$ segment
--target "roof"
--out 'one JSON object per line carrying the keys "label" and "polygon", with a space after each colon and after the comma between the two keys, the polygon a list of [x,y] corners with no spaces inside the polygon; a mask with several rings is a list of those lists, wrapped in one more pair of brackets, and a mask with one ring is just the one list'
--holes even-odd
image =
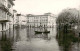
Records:
{"label": "roof", "polygon": [[49,16],[47,15],[36,15],[28,14],[27,17],[37,17],[42,16],[40,17],[45,16]]}

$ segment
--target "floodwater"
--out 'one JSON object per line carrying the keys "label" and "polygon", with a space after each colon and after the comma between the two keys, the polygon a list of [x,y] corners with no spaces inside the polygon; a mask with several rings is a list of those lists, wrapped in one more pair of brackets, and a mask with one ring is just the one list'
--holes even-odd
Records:
{"label": "floodwater", "polygon": [[[16,47],[14,51],[54,51],[52,50],[57,51],[59,51],[59,47],[57,42],[56,40],[56,36],[55,32],[56,34],[56,29],[50,28],[47,29],[50,31],[51,31],[49,35],[48,33],[48,37],[46,37],[41,34],[35,35],[35,31],[34,33],[35,30],[39,30],[39,28],[25,28],[17,30],[19,31],[19,35],[18,39],[20,39],[18,41],[14,43],[14,47],[15,45]],[[52,32],[53,32],[53,33],[52,34]]]}
{"label": "floodwater", "polygon": [[[57,41],[56,37],[57,31],[56,30],[56,26],[53,27],[55,28],[47,28],[49,32],[50,30],[50,33],[46,35],[41,34],[37,34],[37,36],[34,31],[39,30],[39,28],[28,28],[30,27],[24,28],[16,28],[12,29],[2,32],[0,32],[0,51],[67,51],[63,49],[63,46],[59,46],[59,41]],[[70,51],[78,51],[79,49],[79,43],[74,43],[71,47],[70,49],[73,49]]]}

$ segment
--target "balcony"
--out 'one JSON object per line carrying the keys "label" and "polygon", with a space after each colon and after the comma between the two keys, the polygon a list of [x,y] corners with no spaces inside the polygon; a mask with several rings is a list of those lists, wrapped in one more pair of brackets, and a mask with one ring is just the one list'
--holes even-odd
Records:
{"label": "balcony", "polygon": [[0,9],[5,10],[3,11],[8,12],[9,9],[4,5],[5,4],[0,3]]}
{"label": "balcony", "polygon": [[7,15],[12,15],[13,13],[12,14],[11,9],[7,8],[4,4],[0,3],[0,9],[1,9],[6,12],[9,14]]}
{"label": "balcony", "polygon": [[8,20],[0,20],[0,22],[11,22]]}
{"label": "balcony", "polygon": [[7,17],[7,13],[3,10],[0,9],[0,23],[3,22],[8,22],[9,21]]}
{"label": "balcony", "polygon": [[0,18],[0,22],[10,22],[8,19],[4,18]]}

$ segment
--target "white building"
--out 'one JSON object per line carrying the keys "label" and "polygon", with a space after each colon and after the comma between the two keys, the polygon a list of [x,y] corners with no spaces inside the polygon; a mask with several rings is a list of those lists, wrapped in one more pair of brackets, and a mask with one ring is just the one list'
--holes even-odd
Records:
{"label": "white building", "polygon": [[17,24],[21,26],[21,25],[26,26],[27,22],[27,19],[25,15],[21,14],[17,14],[18,20],[17,19]]}
{"label": "white building", "polygon": [[17,11],[15,10],[13,10],[13,22],[14,26],[17,26],[18,19],[17,15]]}
{"label": "white building", "polygon": [[27,21],[27,20],[26,16],[21,14],[19,18],[19,25],[26,25]]}
{"label": "white building", "polygon": [[13,13],[12,11],[14,10],[12,8],[14,4],[13,1],[15,0],[0,0],[0,31],[6,30],[10,28],[10,23],[9,25],[10,19],[11,17],[12,19]]}
{"label": "white building", "polygon": [[50,13],[46,13],[43,15],[36,15],[28,14],[27,17],[27,26],[36,27],[42,26],[43,27],[53,27],[55,23],[54,21],[55,19],[55,15],[54,15]]}
{"label": "white building", "polygon": [[14,13],[13,15],[13,6],[14,4],[12,0],[8,0],[8,6],[10,14],[9,19],[10,20],[9,25],[10,28],[13,28],[13,21],[14,23],[13,17]]}

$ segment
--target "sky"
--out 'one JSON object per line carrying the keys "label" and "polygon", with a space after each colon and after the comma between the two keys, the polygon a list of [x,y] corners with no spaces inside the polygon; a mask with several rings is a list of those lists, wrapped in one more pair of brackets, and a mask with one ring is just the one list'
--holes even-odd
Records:
{"label": "sky", "polygon": [[79,5],[80,1],[80,0],[17,0],[13,3],[15,3],[15,6],[13,8],[17,10],[18,13],[27,14],[42,14],[50,12],[51,13],[55,14],[59,14],[63,9],[70,8],[75,8],[80,9],[80,3]]}

